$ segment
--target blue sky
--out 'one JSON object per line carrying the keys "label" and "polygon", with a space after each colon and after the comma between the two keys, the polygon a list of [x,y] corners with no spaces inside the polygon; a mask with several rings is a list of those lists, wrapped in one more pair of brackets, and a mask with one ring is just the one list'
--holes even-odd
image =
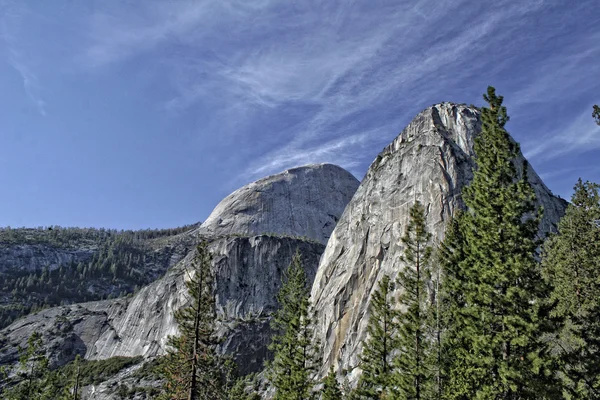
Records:
{"label": "blue sky", "polygon": [[316,162],[331,162],[343,166],[361,179],[371,161],[423,107],[442,101],[482,104],[481,95],[490,83],[504,96],[511,120],[507,127],[551,190],[567,198],[577,177],[600,182],[600,131],[591,118],[592,104],[600,104],[600,14],[596,0],[560,1],[368,0],[364,1],[196,0],[85,0],[0,0],[0,226],[88,226],[122,228],[173,227],[205,219],[220,199],[245,183],[290,167]]}

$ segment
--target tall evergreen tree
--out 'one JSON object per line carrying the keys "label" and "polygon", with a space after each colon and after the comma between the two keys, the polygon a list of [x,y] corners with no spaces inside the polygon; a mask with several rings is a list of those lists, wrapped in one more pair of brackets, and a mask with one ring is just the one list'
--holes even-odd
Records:
{"label": "tall evergreen tree", "polygon": [[555,343],[562,367],[565,397],[569,399],[600,398],[600,202],[599,185],[588,182],[584,182],[580,179],[575,186],[575,191],[572,200],[558,226],[558,234],[550,237],[544,245],[543,268],[544,277],[553,287],[551,299],[555,306],[552,312],[555,317],[561,318],[563,322]]}
{"label": "tall evergreen tree", "polygon": [[323,387],[321,393],[321,400],[342,400],[342,393],[337,380],[336,375],[334,371],[333,366],[331,366],[328,374],[323,382]]}
{"label": "tall evergreen tree", "polygon": [[410,210],[410,218],[402,242],[406,248],[402,260],[405,264],[405,268],[399,273],[397,281],[402,290],[398,300],[399,306],[403,311],[399,314],[399,330],[397,344],[399,355],[395,358],[394,390],[401,399],[418,399],[429,398],[432,385],[431,347],[430,339],[426,336],[430,329],[429,325],[427,284],[431,277],[430,264],[432,249],[429,245],[431,236],[426,227],[425,210],[421,203],[417,202]]}
{"label": "tall evergreen tree", "polygon": [[[453,270],[447,272],[447,281],[460,279],[462,282],[447,282],[450,296],[457,298],[450,307],[452,321],[461,329],[451,329],[447,336],[453,358],[449,367],[449,377],[445,390],[449,399],[541,399],[545,385],[540,385],[546,360],[545,349],[541,340],[541,298],[544,288],[535,254],[539,244],[536,238],[541,211],[534,206],[535,194],[527,179],[527,165],[525,161],[519,170],[514,162],[519,154],[519,146],[509,136],[504,127],[508,119],[502,96],[497,96],[493,87],[489,87],[484,98],[490,105],[481,109],[482,131],[475,141],[476,167],[473,180],[464,191],[464,201],[469,211],[460,216],[461,241],[457,242],[463,248],[454,250]],[[459,287],[463,292],[452,292]]]}
{"label": "tall evergreen tree", "polygon": [[600,108],[598,105],[594,105],[593,108],[593,113],[592,115],[596,123],[596,124],[600,126]]}
{"label": "tall evergreen tree", "polygon": [[277,296],[279,307],[272,320],[272,327],[274,334],[269,349],[274,353],[274,358],[268,367],[268,377],[275,390],[275,400],[305,400],[311,398],[315,372],[320,362],[317,353],[313,325],[310,314],[310,296],[304,269],[299,251],[297,251],[291,263],[284,274],[283,284]]}
{"label": "tall evergreen tree", "polygon": [[360,357],[360,367],[362,371],[356,393],[364,398],[371,399],[379,399],[390,398],[394,385],[394,363],[393,356],[398,347],[397,342],[398,325],[397,312],[394,308],[394,302],[392,294],[392,283],[389,276],[385,275],[381,278],[378,288],[371,299],[369,323],[367,327],[367,338],[363,344],[362,353]]}
{"label": "tall evergreen tree", "polygon": [[68,379],[65,375],[57,371],[51,371],[49,368],[49,361],[45,354],[42,337],[39,333],[35,332],[28,339],[27,346],[23,348],[19,348],[20,356],[19,361],[17,382],[13,382],[11,387],[5,387],[0,393],[2,399],[9,400],[69,400],[73,398],[70,392],[66,387],[65,383]]}
{"label": "tall evergreen tree", "polygon": [[228,400],[261,400],[260,396],[257,389],[257,384],[255,376],[250,375],[242,377],[237,378],[228,393]]}
{"label": "tall evergreen tree", "polygon": [[165,399],[208,400],[226,399],[224,376],[225,374],[223,361],[216,352],[216,346],[218,342],[215,332],[215,326],[216,316],[211,265],[212,256],[205,241],[197,246],[197,252],[189,270],[185,271],[186,286],[189,297],[189,305],[183,307],[175,312],[175,318],[178,324],[179,335],[170,337],[168,343],[168,351],[161,363],[163,374],[166,379],[165,390],[161,397]]}
{"label": "tall evergreen tree", "polygon": [[34,332],[28,339],[27,348],[23,349],[19,349],[20,353],[19,363],[21,368],[21,373],[24,380],[24,390],[26,398],[34,398],[40,390],[39,384],[42,379],[48,370],[49,364],[49,360],[44,354],[42,338],[38,332]]}
{"label": "tall evergreen tree", "polygon": [[461,267],[461,261],[466,259],[463,231],[460,227],[461,213],[460,209],[449,222],[446,228],[444,241],[440,244],[438,254],[438,266],[441,271],[439,279],[440,288],[437,292],[437,305],[434,315],[436,323],[435,341],[436,387],[436,399],[444,398],[443,394],[448,378],[448,374],[455,358],[453,351],[457,350],[457,355],[460,354],[460,350],[465,348],[467,344],[460,340],[462,336],[462,330],[466,327],[462,324],[463,318],[454,318],[462,312],[466,306],[465,297],[467,280]]}

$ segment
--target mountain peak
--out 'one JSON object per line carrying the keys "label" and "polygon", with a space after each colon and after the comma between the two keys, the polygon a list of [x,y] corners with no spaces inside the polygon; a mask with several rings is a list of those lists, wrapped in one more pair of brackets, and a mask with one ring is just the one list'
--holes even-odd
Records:
{"label": "mountain peak", "polygon": [[[404,252],[402,237],[409,219],[409,209],[418,200],[425,206],[427,227],[437,244],[443,239],[447,223],[458,209],[463,209],[462,190],[472,180],[474,164],[474,140],[481,132],[480,111],[464,104],[441,103],[430,106],[419,113],[397,137],[375,159],[333,232],[322,257],[312,289],[311,296],[314,302],[316,328],[325,360],[321,371],[324,375],[331,363],[352,372],[351,380],[355,381],[363,342],[366,337],[371,296],[382,276],[389,275],[393,280],[404,267],[401,257]],[[530,165],[524,163],[524,157],[520,154],[515,162],[518,173],[523,174],[524,164],[528,170],[527,176],[536,193],[538,204],[544,206],[544,215],[540,225],[541,235],[551,231],[564,212],[565,203],[552,195]]]}
{"label": "mountain peak", "polygon": [[333,164],[311,164],[289,169],[253,182],[233,192],[219,203],[198,230],[199,233],[212,235],[273,233],[292,236],[305,236],[325,244],[337,221],[359,185],[358,180],[346,170]]}

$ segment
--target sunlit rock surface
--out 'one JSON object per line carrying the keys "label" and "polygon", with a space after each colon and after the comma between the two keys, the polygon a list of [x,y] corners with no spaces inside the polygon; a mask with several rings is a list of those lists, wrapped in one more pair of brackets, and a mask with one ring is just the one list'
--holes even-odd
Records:
{"label": "sunlit rock surface", "polygon": [[[399,257],[404,253],[401,241],[408,219],[410,207],[418,200],[426,207],[427,225],[437,243],[443,238],[446,224],[457,209],[462,208],[461,189],[472,179],[474,139],[482,128],[478,110],[464,105],[442,103],[428,108],[416,116],[397,138],[380,153],[370,167],[355,195],[346,208],[331,237],[321,260],[312,290],[312,296],[315,306],[318,336],[321,341],[325,362],[321,372],[326,372],[331,362],[337,367],[351,371],[351,381],[357,376],[358,370],[354,371],[361,351],[361,342],[365,339],[371,296],[384,273],[394,278],[403,267]],[[527,174],[540,202],[544,207],[544,217],[541,227],[541,233],[551,231],[565,210],[566,202],[553,196],[530,166]],[[522,165],[522,156],[517,163]]]}

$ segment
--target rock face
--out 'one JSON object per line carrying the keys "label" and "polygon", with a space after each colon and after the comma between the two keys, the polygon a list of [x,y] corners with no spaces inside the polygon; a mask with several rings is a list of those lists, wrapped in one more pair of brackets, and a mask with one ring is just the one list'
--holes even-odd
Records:
{"label": "rock face", "polygon": [[[322,371],[326,372],[330,364],[352,371],[357,367],[362,342],[365,338],[370,300],[380,278],[385,274],[395,277],[403,267],[399,259],[403,251],[401,240],[408,220],[409,208],[418,200],[426,207],[427,225],[436,242],[443,240],[445,225],[457,209],[464,207],[461,197],[461,190],[472,179],[474,139],[480,131],[481,125],[477,109],[449,103],[443,103],[428,108],[419,114],[390,145],[380,153],[370,167],[355,195],[346,208],[329,241],[322,257],[312,290],[312,298],[315,306],[318,336],[321,341],[325,361]],[[528,166],[528,177],[535,190],[538,202],[544,206],[544,217],[540,230],[542,234],[552,230],[564,212],[566,202],[553,196],[532,168]],[[356,369],[349,379],[354,380],[358,372]],[[518,165],[524,160],[521,155]]]}
{"label": "rock face", "polygon": [[93,255],[97,248],[63,249],[41,244],[37,245],[24,245],[4,246],[0,247],[0,271],[4,272],[17,270],[30,272],[40,270],[44,268],[51,270],[58,268],[62,265],[77,264],[80,262],[87,262]]}
{"label": "rock face", "polygon": [[[322,164],[292,169],[260,180],[238,190],[221,202],[201,228],[182,234],[188,250],[202,239],[209,241],[212,252],[219,334],[226,338],[220,350],[236,357],[242,373],[259,371],[268,355],[267,345],[270,341],[270,315],[276,308],[276,296],[281,284],[282,274],[297,250],[301,252],[309,283],[313,281],[326,240],[358,185],[358,181],[346,171],[334,165]],[[62,365],[81,353],[87,359],[104,359],[116,356],[136,356],[153,357],[164,353],[168,336],[178,332],[172,313],[186,303],[185,273],[195,253],[188,251],[170,259],[174,266],[162,277],[133,295],[112,300],[98,301],[51,308],[18,320],[0,332],[0,365],[13,363],[17,358],[17,345],[23,345],[34,330],[43,333],[52,365]]]}
{"label": "rock face", "polygon": [[97,229],[61,228],[57,227],[51,230],[41,229],[0,229],[0,329],[5,327],[19,317],[29,312],[30,307],[42,305],[51,306],[111,298],[134,292],[135,288],[144,286],[163,276],[167,269],[175,265],[193,248],[190,231],[198,227],[194,225],[171,230],[155,231],[126,231],[122,232]]}
{"label": "rock face", "polygon": [[199,229],[200,233],[210,235],[237,234],[254,234],[271,233],[295,236],[305,236],[325,244],[343,211],[355,192],[359,184],[358,180],[346,170],[331,164],[316,164],[291,169],[256,181],[237,190],[220,202]]}
{"label": "rock face", "polygon": [[[0,364],[9,363],[17,357],[17,345],[24,345],[28,337],[35,331],[43,332],[46,345],[50,351],[52,364],[61,365],[73,359],[76,354],[84,355],[86,359],[104,359],[116,356],[136,356],[153,357],[164,353],[167,337],[178,332],[172,313],[187,302],[187,297],[184,285],[185,273],[195,253],[191,252],[175,267],[169,270],[164,277],[145,287],[136,294],[130,297],[51,308],[19,320],[1,332],[7,351],[0,355]],[[276,307],[276,295],[281,284],[282,272],[289,264],[296,250],[301,252],[309,281],[313,280],[324,245],[299,239],[267,236],[248,237],[225,237],[212,241],[210,248],[213,254],[213,267],[215,272],[217,313],[220,321],[219,332],[228,339],[223,345],[222,351],[235,356],[243,372],[253,372],[260,369],[267,354],[267,346],[270,340],[269,315]]]}

